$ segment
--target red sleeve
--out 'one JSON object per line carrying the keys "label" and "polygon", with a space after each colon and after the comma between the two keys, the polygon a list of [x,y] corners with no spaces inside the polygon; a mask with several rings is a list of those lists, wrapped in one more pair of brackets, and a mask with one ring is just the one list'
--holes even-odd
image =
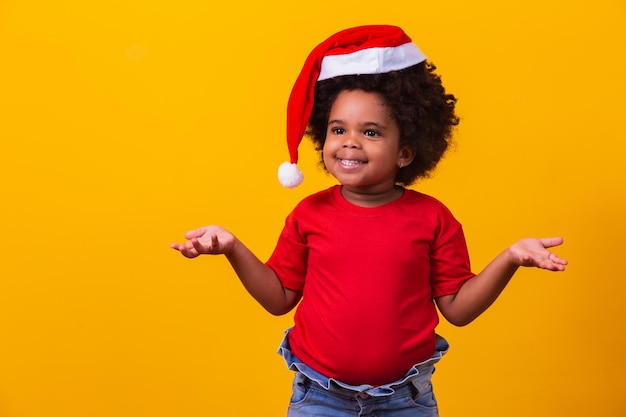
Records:
{"label": "red sleeve", "polygon": [[447,209],[444,209],[440,219],[440,226],[437,232],[433,243],[431,257],[431,278],[432,298],[434,299],[445,295],[456,294],[464,283],[475,275],[471,270],[469,255],[464,235],[461,224],[457,221]]}
{"label": "red sleeve", "polygon": [[266,264],[274,270],[284,287],[295,291],[302,292],[304,285],[306,273],[307,257],[308,253],[307,248],[297,230],[297,223],[292,213],[288,216],[273,253],[272,254]]}

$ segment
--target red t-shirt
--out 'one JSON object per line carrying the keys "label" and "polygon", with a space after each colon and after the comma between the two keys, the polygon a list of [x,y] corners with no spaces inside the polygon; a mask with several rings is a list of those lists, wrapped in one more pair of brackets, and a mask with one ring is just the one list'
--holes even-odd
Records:
{"label": "red t-shirt", "polygon": [[267,263],[274,270],[285,287],[302,293],[303,297],[295,313],[295,324],[289,336],[292,351],[301,361],[322,374],[353,385],[365,384],[380,385],[392,382],[402,377],[413,365],[429,358],[435,350],[435,328],[439,321],[433,298],[456,293],[464,282],[472,277],[468,253],[461,225],[444,205],[432,197],[405,189],[402,198],[372,209],[356,206],[343,199],[339,185],[305,198],[288,217],[275,249]]}

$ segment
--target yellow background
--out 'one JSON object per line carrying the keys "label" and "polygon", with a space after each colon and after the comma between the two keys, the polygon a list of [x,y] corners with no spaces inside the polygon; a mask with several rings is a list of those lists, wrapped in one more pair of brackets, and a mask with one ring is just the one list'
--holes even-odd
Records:
{"label": "yellow background", "polygon": [[564,274],[522,270],[493,307],[469,327],[439,326],[453,347],[434,377],[442,416],[626,416],[625,360],[625,194],[624,59],[626,5],[623,0],[553,2],[541,0],[491,2],[323,0],[303,6],[296,2],[238,2],[127,0],[5,0],[0,3],[0,231],[0,417],[205,416],[279,416],[285,413],[292,378],[275,350],[292,315],[275,318],[264,312],[245,292],[223,258],[185,259],[167,247],[189,229],[216,222],[232,230],[263,259],[269,256],[287,213],[302,197],[333,183],[317,166],[317,158],[307,141],[300,147],[305,183],[294,191],[281,188],[276,179],[276,167],[288,157],[284,139],[286,98],[310,48],[337,30],[360,24],[385,23],[401,25],[437,66],[448,89],[459,97],[460,124],[455,151],[448,154],[433,178],[414,186],[444,201],[464,225],[476,271],[517,238],[562,235],[567,243],[557,251],[572,263]]}

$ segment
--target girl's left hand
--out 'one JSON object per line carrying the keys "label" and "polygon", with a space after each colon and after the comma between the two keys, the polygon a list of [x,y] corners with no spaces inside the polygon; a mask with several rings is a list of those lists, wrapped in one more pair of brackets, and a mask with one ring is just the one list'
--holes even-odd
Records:
{"label": "girl's left hand", "polygon": [[533,238],[529,238],[521,240],[512,245],[509,249],[512,261],[518,266],[535,267],[553,271],[563,271],[568,262],[546,249],[561,245],[564,240],[560,237],[538,239]]}

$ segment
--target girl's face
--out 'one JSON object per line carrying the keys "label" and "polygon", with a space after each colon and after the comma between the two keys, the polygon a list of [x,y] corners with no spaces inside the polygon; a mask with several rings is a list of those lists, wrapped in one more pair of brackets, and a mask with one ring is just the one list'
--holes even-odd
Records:
{"label": "girl's face", "polygon": [[323,161],[328,171],[342,184],[345,191],[362,195],[379,195],[395,191],[395,179],[398,168],[410,164],[414,155],[410,148],[399,146],[400,129],[397,123],[392,117],[391,111],[379,94],[357,90],[345,90],[340,92],[330,110],[326,139],[323,148]]}

